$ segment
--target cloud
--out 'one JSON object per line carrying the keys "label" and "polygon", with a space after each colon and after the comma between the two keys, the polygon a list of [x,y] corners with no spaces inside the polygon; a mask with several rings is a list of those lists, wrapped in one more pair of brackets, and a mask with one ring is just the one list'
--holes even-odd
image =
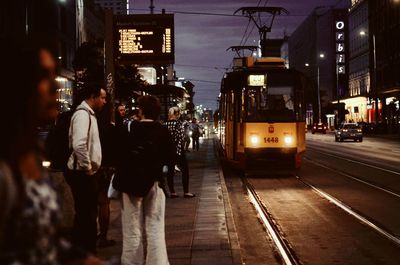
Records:
{"label": "cloud", "polygon": [[[178,76],[197,80],[212,81],[217,83],[211,83],[192,81],[195,85],[195,103],[209,107],[216,108],[216,99],[219,93],[221,79],[223,74],[218,70],[211,68],[218,66],[229,66],[235,53],[225,51],[229,46],[239,45],[248,22],[247,18],[179,14],[175,14],[175,40],[176,64],[175,68]],[[311,11],[317,6],[340,4],[346,4],[350,0],[301,0],[297,1],[291,0],[268,0],[268,6],[280,6],[285,8],[290,12],[290,16],[283,16],[276,18],[270,37],[275,38],[283,37],[285,31],[289,36],[302,22]],[[154,0],[157,12],[163,8],[167,11],[180,11],[233,14],[235,10],[243,6],[256,6],[260,0],[201,0]],[[130,6],[137,9],[144,9],[148,10],[149,0],[131,0]],[[260,38],[255,27],[246,45],[255,45],[252,41]],[[210,66],[210,69],[192,67],[178,66],[185,65]],[[265,0],[259,2],[264,6]],[[140,13],[149,11],[134,11]],[[254,26],[250,25],[250,29]]]}

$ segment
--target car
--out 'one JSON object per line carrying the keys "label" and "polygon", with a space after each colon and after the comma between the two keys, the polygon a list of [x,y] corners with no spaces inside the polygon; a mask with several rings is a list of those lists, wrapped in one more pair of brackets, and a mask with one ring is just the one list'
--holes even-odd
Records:
{"label": "car", "polygon": [[311,131],[313,135],[314,134],[317,132],[320,132],[324,134],[326,134],[327,127],[326,125],[322,123],[317,123],[319,124],[314,124]]}
{"label": "car", "polygon": [[374,123],[358,122],[357,124],[361,127],[363,134],[371,134],[375,133],[376,129],[376,124]]}
{"label": "car", "polygon": [[362,142],[363,140],[363,134],[361,126],[356,123],[344,123],[336,130],[335,131],[335,141],[343,141],[346,139],[352,139],[355,141],[359,140],[358,141]]}

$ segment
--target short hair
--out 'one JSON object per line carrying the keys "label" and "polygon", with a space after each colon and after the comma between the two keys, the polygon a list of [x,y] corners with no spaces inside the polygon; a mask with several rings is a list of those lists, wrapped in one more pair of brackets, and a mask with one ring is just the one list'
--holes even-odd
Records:
{"label": "short hair", "polygon": [[92,97],[99,97],[101,92],[101,89],[104,89],[104,87],[102,84],[94,82],[88,82],[84,84],[82,91],[82,95],[84,99],[88,99]]}
{"label": "short hair", "polygon": [[161,106],[159,101],[156,97],[149,95],[145,95],[147,96],[141,96],[138,100],[138,105],[141,110],[142,110],[142,114],[148,119],[157,120],[159,117],[161,110]]}

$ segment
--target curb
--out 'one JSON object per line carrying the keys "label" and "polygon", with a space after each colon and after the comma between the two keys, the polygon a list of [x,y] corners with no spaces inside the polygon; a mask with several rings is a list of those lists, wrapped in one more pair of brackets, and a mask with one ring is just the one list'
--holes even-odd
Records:
{"label": "curb", "polygon": [[[222,169],[219,159],[217,161],[221,186],[221,190],[222,192],[225,211],[226,220],[227,224],[229,240],[231,248],[232,258],[233,265],[244,265],[241,253],[241,249],[237,233],[232,210],[231,204]],[[216,150],[216,154],[219,154],[218,149],[216,146],[216,140],[214,139],[213,143]]]}

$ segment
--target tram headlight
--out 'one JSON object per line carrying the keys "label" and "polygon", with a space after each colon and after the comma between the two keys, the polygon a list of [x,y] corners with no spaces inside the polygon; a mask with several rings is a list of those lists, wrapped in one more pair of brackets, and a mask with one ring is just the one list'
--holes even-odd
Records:
{"label": "tram headlight", "polygon": [[286,145],[290,145],[292,144],[294,140],[292,136],[291,135],[287,135],[285,136],[284,137],[284,142]]}
{"label": "tram headlight", "polygon": [[44,161],[43,160],[42,165],[44,168],[49,168],[51,166],[51,162],[49,161]]}
{"label": "tram headlight", "polygon": [[251,134],[250,137],[250,141],[253,146],[255,146],[259,144],[260,140],[259,136],[255,134]]}

